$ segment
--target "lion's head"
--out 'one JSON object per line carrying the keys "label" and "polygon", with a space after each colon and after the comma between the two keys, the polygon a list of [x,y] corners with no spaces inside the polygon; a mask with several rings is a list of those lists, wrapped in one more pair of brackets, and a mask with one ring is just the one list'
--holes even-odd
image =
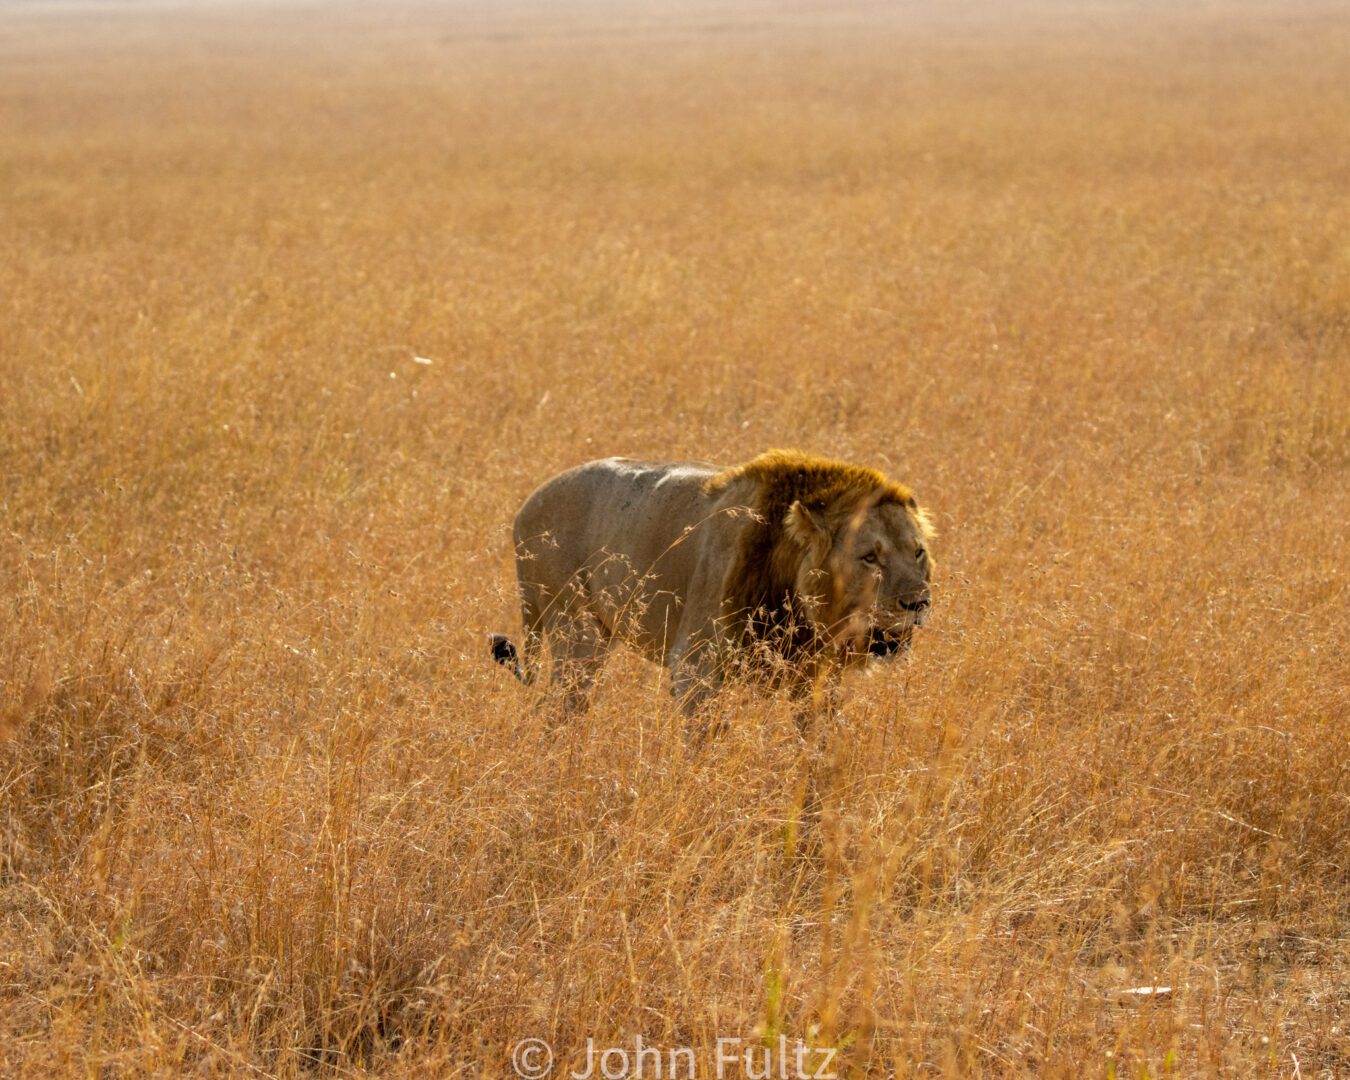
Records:
{"label": "lion's head", "polygon": [[913,629],[925,621],[930,607],[930,583],[933,564],[928,548],[934,529],[909,490],[875,470],[824,459],[794,451],[768,451],[744,465],[718,475],[708,484],[710,492],[720,490],[737,480],[753,481],[755,521],[748,527],[724,590],[728,609],[762,613],[772,623],[804,618],[809,640],[836,653],[846,664],[870,657],[893,657],[909,644]]}

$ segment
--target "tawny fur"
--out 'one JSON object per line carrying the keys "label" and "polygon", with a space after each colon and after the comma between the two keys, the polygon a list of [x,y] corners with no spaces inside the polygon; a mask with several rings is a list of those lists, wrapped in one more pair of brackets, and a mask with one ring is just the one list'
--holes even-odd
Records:
{"label": "tawny fur", "polygon": [[528,682],[534,678],[542,645],[547,641],[567,711],[585,708],[590,687],[612,643],[623,642],[671,671],[674,694],[690,709],[734,672],[772,670],[772,682],[812,685],[820,673],[860,663],[869,656],[891,656],[908,647],[913,628],[927,618],[930,567],[925,546],[933,530],[909,489],[873,469],[788,450],[771,450],[733,469],[696,462],[656,462],[611,458],[586,463],[550,479],[533,492],[516,516],[514,530],[525,637],[521,651],[500,634],[492,638],[493,657]]}

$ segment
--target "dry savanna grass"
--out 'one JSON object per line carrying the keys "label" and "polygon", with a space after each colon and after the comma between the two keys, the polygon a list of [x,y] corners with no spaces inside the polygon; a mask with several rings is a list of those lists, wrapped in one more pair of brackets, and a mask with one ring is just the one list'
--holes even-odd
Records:
{"label": "dry savanna grass", "polygon": [[[841,1077],[1350,1076],[1350,595],[1350,16],[1335,3],[907,5],[547,3],[488,6],[9,4],[0,13],[0,611],[0,1072],[11,1076],[508,1077],[517,1040],[547,1039],[562,1073],[586,1067],[586,1046],[688,1048],[712,1077],[719,1038],[835,1050]],[[557,469],[608,453],[735,462],[782,444],[876,465],[912,485],[939,525],[934,617],[908,660],[847,682],[847,723],[804,750],[785,701],[736,689],[714,706],[727,731],[697,747],[654,667],[616,656],[587,717],[552,731],[527,691],[487,660],[485,632],[517,629],[508,522],[525,494]],[[806,783],[819,783],[819,814],[801,812]],[[1133,1003],[1122,989],[1172,988]]]}

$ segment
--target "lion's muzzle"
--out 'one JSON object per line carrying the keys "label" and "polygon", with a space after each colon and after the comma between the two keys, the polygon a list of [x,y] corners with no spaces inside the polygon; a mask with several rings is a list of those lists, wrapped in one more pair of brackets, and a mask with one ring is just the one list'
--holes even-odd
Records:
{"label": "lion's muzzle", "polygon": [[880,618],[869,627],[866,645],[866,652],[870,658],[890,659],[908,650],[911,646],[914,629],[926,622],[931,605],[930,597],[925,593],[910,600],[900,601],[887,613],[889,617]]}
{"label": "lion's muzzle", "polygon": [[926,622],[931,608],[931,600],[927,594],[908,602],[902,602],[898,605],[902,610],[908,613],[912,626],[921,626]]}

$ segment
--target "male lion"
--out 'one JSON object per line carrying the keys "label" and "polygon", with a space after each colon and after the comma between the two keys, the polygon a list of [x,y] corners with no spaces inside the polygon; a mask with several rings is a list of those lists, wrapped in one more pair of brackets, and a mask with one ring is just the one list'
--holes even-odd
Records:
{"label": "male lion", "polygon": [[787,450],[771,450],[738,467],[724,469],[701,463],[655,463],[616,457],[590,462],[552,478],[528,497],[513,523],[524,637],[521,653],[505,635],[491,635],[492,656],[528,684],[535,679],[540,645],[547,640],[565,713],[583,710],[609,645],[618,639],[670,670],[674,696],[690,712],[731,673],[756,671],[806,697],[822,678],[875,657],[890,657],[909,646],[913,628],[925,621],[930,607],[931,525],[908,489],[872,469]]}

